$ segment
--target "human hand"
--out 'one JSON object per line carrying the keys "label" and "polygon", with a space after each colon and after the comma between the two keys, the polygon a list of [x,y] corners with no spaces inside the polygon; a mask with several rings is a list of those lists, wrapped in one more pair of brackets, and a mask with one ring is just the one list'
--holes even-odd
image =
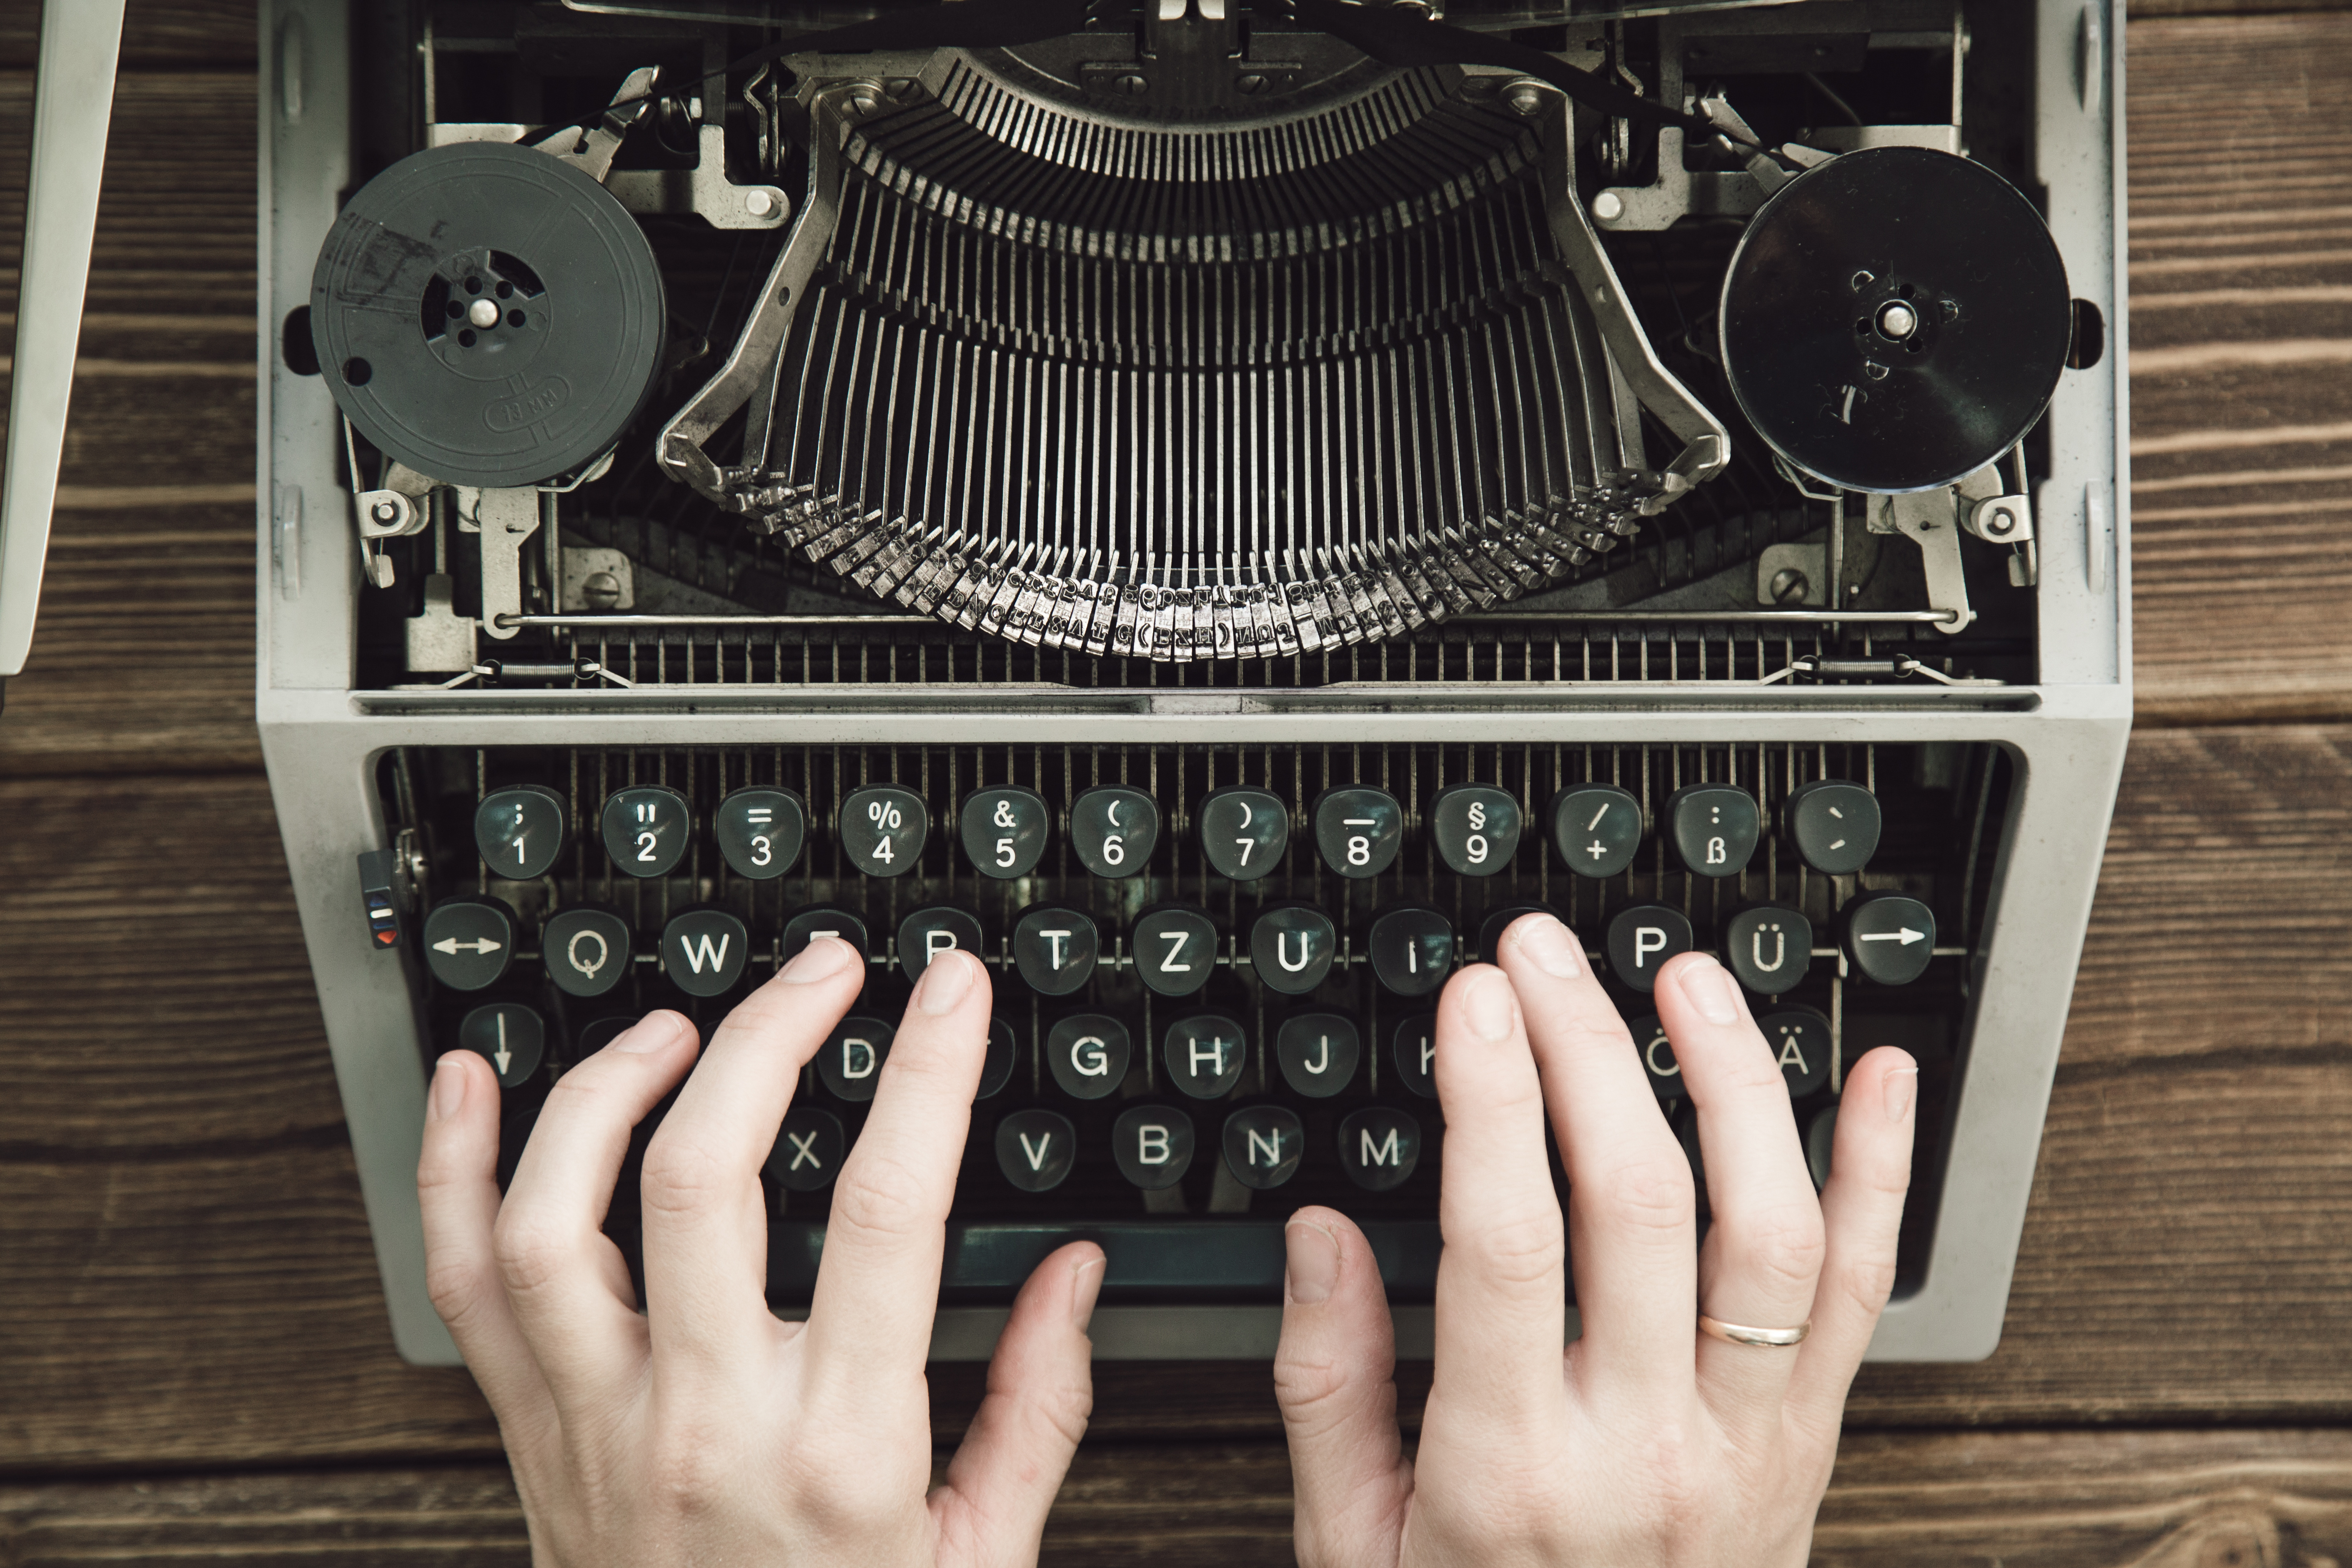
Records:
{"label": "human hand", "polygon": [[[1912,1140],[1917,1069],[1898,1049],[1874,1049],[1846,1074],[1830,1181],[1816,1201],[1782,1077],[1730,974],[1707,954],[1682,954],[1660,970],[1654,1000],[1696,1112],[1714,1225],[1697,1247],[1690,1164],[1660,1111],[1627,1030],[1565,927],[1541,914],[1515,921],[1501,944],[1501,971],[1482,964],[1454,976],[1441,999],[1433,1070],[1444,1118],[1433,1376],[1415,1459],[1403,1460],[1395,1416],[1392,1328],[1377,1269],[1360,1231],[1333,1210],[1307,1208],[1290,1221],[1285,1313],[1276,1377],[1294,1461],[1297,1552],[1304,1568],[1571,1563],[1628,1568],[1794,1568],[1806,1561],[1814,1516],[1832,1473],[1844,1397],[1891,1288]],[[1700,1311],[1731,1324],[1812,1330],[1796,1349],[1757,1348],[1702,1335]],[[1570,1177],[1566,1241],[1543,1139],[1547,1110]],[[1583,1336],[1563,1351],[1567,1258],[1571,1256]]]}
{"label": "human hand", "polygon": [[[470,1051],[445,1055],[433,1079],[419,1178],[432,1297],[498,1415],[540,1564],[576,1568],[797,1563],[994,1565],[1034,1562],[1046,1513],[1085,1426],[1092,1399],[1087,1325],[1104,1260],[1092,1243],[1067,1245],[1041,1263],[1020,1293],[995,1352],[984,1400],[940,1487],[928,1492],[932,1454],[924,1372],[941,1269],[945,1222],[984,1056],[992,991],[982,964],[961,952],[936,956],[917,986],[881,1073],[867,1121],[840,1171],[807,1323],[778,1322],[765,1302],[767,1227],[760,1175],[803,1067],[857,996],[866,966],[845,942],[815,941],[728,1016],[696,1068],[696,1029],[677,1013],[655,1012],[555,1083],[502,1201],[495,1181],[499,1115],[495,1075]],[[682,1078],[687,1081],[646,1152],[642,1186],[646,1313],[639,1314],[623,1255],[600,1230],[634,1128]]]}

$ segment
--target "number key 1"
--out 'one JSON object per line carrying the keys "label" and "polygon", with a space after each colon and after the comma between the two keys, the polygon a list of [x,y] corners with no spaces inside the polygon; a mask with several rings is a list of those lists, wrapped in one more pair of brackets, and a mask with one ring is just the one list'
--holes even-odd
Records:
{"label": "number key 1", "polygon": [[852,865],[867,875],[887,878],[900,876],[916,868],[928,836],[928,810],[919,795],[897,786],[868,786],[851,793],[842,803],[839,828],[842,845]]}
{"label": "number key 1", "polygon": [[474,830],[478,850],[493,874],[505,879],[524,880],[543,876],[554,864],[566,843],[568,813],[562,796],[541,785],[521,785],[493,791],[483,799],[475,815]]}
{"label": "number key 1", "polygon": [[608,854],[619,868],[632,876],[649,879],[666,876],[677,867],[688,847],[689,806],[682,795],[664,786],[635,786],[618,791],[607,798],[601,814],[601,834]]}

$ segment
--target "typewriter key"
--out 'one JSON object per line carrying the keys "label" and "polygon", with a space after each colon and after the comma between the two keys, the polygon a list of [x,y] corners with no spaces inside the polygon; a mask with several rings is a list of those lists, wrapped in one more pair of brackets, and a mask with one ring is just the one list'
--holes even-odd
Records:
{"label": "typewriter key", "polygon": [[1203,799],[1197,814],[1202,853],[1220,875],[1234,880],[1256,880],[1277,869],[1286,847],[1289,829],[1288,810],[1277,797],[1259,788],[1231,787],[1215,791]]}
{"label": "typewriter key", "polygon": [[831,1112],[814,1106],[794,1105],[786,1111],[776,1142],[763,1167],[769,1177],[788,1191],[806,1193],[823,1190],[832,1183],[846,1152],[846,1138],[840,1120]]}
{"label": "typewriter key", "polygon": [[866,1016],[845,1016],[830,1034],[816,1057],[817,1076],[824,1086],[840,1099],[855,1102],[870,1101],[875,1094],[876,1081],[895,1037],[895,1027],[886,1020]]}
{"label": "typewriter key", "polygon": [[513,1089],[527,1081],[538,1070],[544,1050],[544,1026],[540,1015],[530,1007],[513,1003],[496,1003],[475,1008],[463,1018],[458,1030],[458,1045],[490,1060],[501,1088]]}
{"label": "typewriter key", "polygon": [[1164,1035],[1162,1059],[1171,1082],[1183,1093],[1194,1099],[1212,1100],[1227,1093],[1239,1082],[1246,1059],[1245,1037],[1240,1024],[1222,1015],[1203,1014],[1179,1019],[1169,1026]]}
{"label": "typewriter key", "polygon": [[1843,919],[1844,946],[1856,970],[1874,982],[1889,985],[1908,984],[1923,974],[1932,956],[1937,927],[1933,912],[1920,900],[1891,893],[1878,893],[1855,900],[1845,908]]}
{"label": "typewriter key", "polygon": [[959,816],[960,835],[967,860],[983,875],[999,880],[1026,877],[1035,868],[1046,847],[1051,813],[1041,797],[1027,789],[999,787],[974,792],[964,798]]}
{"label": "typewriter key", "polygon": [[916,868],[928,836],[929,815],[922,799],[912,792],[893,786],[872,786],[854,791],[842,804],[839,821],[840,840],[852,865],[867,875],[887,878],[900,876]]}
{"label": "typewriter key", "polygon": [[1371,923],[1366,942],[1374,973],[1388,990],[1404,997],[1418,997],[1431,994],[1442,986],[1454,963],[1455,937],[1450,920],[1435,909],[1407,907],[1384,912]]}
{"label": "typewriter key", "polygon": [[989,1099],[1003,1091],[1010,1080],[1018,1051],[1017,1037],[1013,1026],[1003,1017],[992,1017],[981,1078],[975,1092],[975,1100]]}
{"label": "typewriter key", "polygon": [[1851,875],[1862,870],[1876,849],[1883,822],[1876,797],[1859,784],[1844,781],[1819,780],[1802,785],[1790,795],[1782,807],[1783,828],[1808,867],[1825,875]]}
{"label": "typewriter key", "polygon": [[1385,1106],[1372,1106],[1354,1111],[1341,1122],[1337,1139],[1341,1167],[1354,1184],[1370,1192],[1387,1192],[1402,1184],[1415,1170],[1421,1150],[1421,1130],[1417,1120],[1406,1112]]}
{"label": "typewriter key", "polygon": [[1741,911],[1727,922],[1723,931],[1728,966],[1743,984],[1759,994],[1778,996],[1794,988],[1808,971],[1813,937],[1810,921],[1800,910],[1781,905],[1761,905]]}
{"label": "typewriter key", "polygon": [[1120,1114],[1112,1130],[1114,1158],[1122,1175],[1133,1185],[1144,1191],[1161,1190],[1175,1184],[1187,1172],[1194,1152],[1194,1132],[1190,1118],[1184,1112],[1169,1107],[1145,1105],[1131,1107]]}
{"label": "typewriter key", "polygon": [[790,790],[747,788],[732,792],[719,804],[712,820],[714,837],[730,868],[738,875],[755,880],[771,879],[783,875],[798,860],[803,846],[806,817],[801,798]]}
{"label": "typewriter key", "polygon": [[1328,913],[1302,904],[1285,904],[1267,909],[1253,924],[1250,940],[1251,962],[1256,979],[1272,990],[1286,995],[1304,995],[1315,990],[1328,974],[1338,950],[1337,930]]}
{"label": "typewriter key", "polygon": [[1048,1030],[1045,1046],[1046,1065],[1058,1087],[1075,1098],[1089,1100],[1101,1099],[1116,1091],[1126,1079],[1132,1053],[1129,1031],[1118,1019],[1103,1014],[1080,1014],[1059,1019]]}
{"label": "typewriter key", "polygon": [[1135,967],[1145,985],[1159,994],[1174,997],[1188,996],[1199,992],[1210,979],[1223,944],[1221,935],[1205,912],[1186,906],[1163,906],[1149,910],[1135,921],[1130,939]]}
{"label": "typewriter key", "polygon": [[1353,1080],[1360,1058],[1360,1037],[1353,1021],[1339,1014],[1315,1013],[1294,1016],[1283,1021],[1276,1032],[1276,1058],[1285,1081],[1294,1091],[1307,1098],[1325,1099],[1339,1094]]}
{"label": "typewriter key", "polygon": [[1457,875],[1488,877],[1504,868],[1516,853],[1521,834],[1522,816],[1517,801],[1499,788],[1483,784],[1454,785],[1440,793],[1429,808],[1430,830],[1443,861]]}
{"label": "typewriter key", "polygon": [[601,835],[610,858],[620,869],[640,879],[662,878],[676,868],[687,851],[690,829],[689,808],[683,795],[664,786],[635,786],[617,791],[605,801],[601,815]]}
{"label": "typewriter key", "polygon": [[870,960],[874,952],[866,923],[858,915],[833,905],[820,905],[799,909],[782,926],[780,945],[780,962],[787,963],[818,936],[833,936],[848,942],[861,957]]}
{"label": "typewriter key", "polygon": [[541,956],[550,981],[568,994],[585,998],[604,995],[620,984],[632,968],[633,934],[626,921],[614,910],[583,904],[562,910],[549,918],[541,935]]}
{"label": "typewriter key", "polygon": [[1642,839],[1643,816],[1641,805],[1632,794],[1614,786],[1587,785],[1563,790],[1555,795],[1548,810],[1554,842],[1564,863],[1579,875],[1600,879],[1617,875],[1629,868]]}
{"label": "typewriter key", "polygon": [[1030,1109],[1013,1112],[999,1122],[994,1140],[998,1165],[1009,1183],[1020,1190],[1032,1193],[1050,1192],[1066,1179],[1075,1161],[1076,1130],[1067,1118],[1048,1110]]}
{"label": "typewriter key", "polygon": [[475,814],[474,827],[477,847],[493,876],[511,880],[533,879],[548,873],[561,855],[568,838],[568,812],[562,797],[541,785],[521,785],[493,791],[484,798]]}
{"label": "typewriter key", "polygon": [[673,984],[692,995],[705,997],[721,995],[740,981],[749,963],[751,944],[749,931],[740,919],[721,910],[698,909],[683,911],[667,922],[658,948],[662,968]]}
{"label": "typewriter key", "polygon": [[1685,1094],[1680,1068],[1661,1021],[1654,1014],[1631,1019],[1629,1030],[1653,1089],[1661,1100],[1679,1099]]}
{"label": "typewriter key", "polygon": [[1801,1099],[1828,1086],[1830,1068],[1830,1033],[1827,1018],[1810,1009],[1784,1009],[1767,1014],[1757,1022],[1781,1070],[1791,1100]]}
{"label": "typewriter key", "polygon": [[1109,879],[1130,877],[1143,870],[1156,845],[1160,820],[1158,805],[1149,795],[1130,788],[1107,787],[1089,790],[1078,797],[1070,809],[1070,831],[1073,847],[1091,875]]}
{"label": "typewriter key", "polygon": [[1400,1081],[1413,1093],[1423,1098],[1435,1098],[1433,1066],[1436,1017],[1433,1013],[1409,1018],[1397,1026],[1392,1037],[1391,1058]]}
{"label": "typewriter key", "polygon": [[1678,910],[1653,903],[1626,908],[1611,921],[1605,945],[1612,968],[1622,983],[1644,994],[1654,990],[1658,969],[1669,959],[1694,947],[1695,938],[1690,921]]}
{"label": "typewriter key", "polygon": [[1665,813],[1676,855],[1685,868],[1698,876],[1719,879],[1732,877],[1745,869],[1759,841],[1761,824],[1756,798],[1744,790],[1719,784],[1696,784],[1676,791],[1669,799]]}
{"label": "typewriter key", "polygon": [[1557,912],[1540,905],[1516,903],[1490,912],[1480,924],[1477,953],[1480,961],[1499,964],[1501,942],[1513,923],[1529,914],[1545,913],[1558,918]]}
{"label": "typewriter key", "polygon": [[423,935],[427,968],[439,983],[456,991],[479,991],[503,977],[513,957],[518,920],[513,910],[499,900],[487,898],[455,898],[437,903],[425,919]]}
{"label": "typewriter key", "polygon": [[942,906],[921,909],[908,914],[898,930],[898,961],[902,973],[910,984],[919,981],[935,955],[956,948],[984,958],[984,937],[977,918],[963,910]]}
{"label": "typewriter key", "polygon": [[1279,1105],[1256,1105],[1234,1111],[1225,1121],[1222,1141],[1225,1166],[1243,1185],[1260,1191],[1283,1186],[1297,1172],[1304,1149],[1304,1127],[1296,1112]]}
{"label": "typewriter key", "polygon": [[1017,920],[1010,941],[1015,965],[1023,980],[1034,990],[1049,996],[1067,995],[1084,986],[1093,975],[1099,952],[1099,931],[1088,916],[1063,907],[1028,909]]}
{"label": "typewriter key", "polygon": [[1811,1174],[1817,1190],[1825,1187],[1831,1173],[1838,1110],[1838,1105],[1832,1103],[1815,1113],[1809,1122],[1805,1135],[1806,1154]]}
{"label": "typewriter key", "polygon": [[1393,796],[1381,789],[1358,786],[1326,791],[1315,803],[1312,813],[1318,849],[1326,864],[1338,875],[1352,879],[1373,879],[1391,868],[1402,844],[1404,822],[1402,808]]}

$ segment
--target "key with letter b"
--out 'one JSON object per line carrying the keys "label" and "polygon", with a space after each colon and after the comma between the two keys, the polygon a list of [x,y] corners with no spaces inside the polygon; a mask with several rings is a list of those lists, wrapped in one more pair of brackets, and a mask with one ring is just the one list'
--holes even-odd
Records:
{"label": "key with letter b", "polygon": [[1122,1175],[1138,1189],[1152,1191],[1173,1185],[1188,1170],[1194,1150],[1194,1132],[1189,1117],[1179,1110],[1145,1104],[1122,1111],[1113,1128],[1114,1157]]}

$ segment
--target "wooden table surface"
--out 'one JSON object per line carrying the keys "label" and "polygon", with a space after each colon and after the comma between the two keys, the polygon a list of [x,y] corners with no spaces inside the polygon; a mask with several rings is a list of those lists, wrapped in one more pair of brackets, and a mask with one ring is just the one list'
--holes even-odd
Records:
{"label": "wooden table surface", "polygon": [[[2352,1559],[2352,12],[2205,16],[2221,0],[2152,0],[2128,24],[2137,729],[2059,1073],[2002,1344],[1981,1365],[1865,1368],[1816,1545],[1819,1563],[2321,1567]],[[255,378],[255,56],[251,0],[132,0],[50,564],[33,658],[0,717],[0,1566],[127,1560],[351,1563],[524,1562],[523,1531],[488,1409],[464,1372],[410,1368],[395,1357],[251,721]],[[1046,1537],[1052,1563],[1287,1563],[1288,1478],[1264,1366],[1101,1367],[1094,1426]],[[0,4],[0,236],[18,233],[35,9]],[[934,1381],[939,1436],[951,1443],[976,1401],[976,1370],[947,1368]]]}

